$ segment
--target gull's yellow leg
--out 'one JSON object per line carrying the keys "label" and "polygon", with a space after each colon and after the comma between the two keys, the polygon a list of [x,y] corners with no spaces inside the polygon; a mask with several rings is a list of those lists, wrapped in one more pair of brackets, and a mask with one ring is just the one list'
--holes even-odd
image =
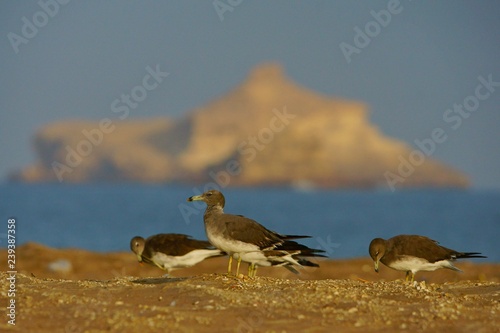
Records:
{"label": "gull's yellow leg", "polygon": [[233,258],[231,254],[229,257],[228,269],[228,273],[226,274],[231,275],[232,262]]}
{"label": "gull's yellow leg", "polygon": [[252,273],[252,277],[255,277],[256,276],[257,268],[259,266],[254,265],[253,268]]}
{"label": "gull's yellow leg", "polygon": [[236,275],[237,276],[239,275],[239,271],[241,262],[242,260],[240,255],[237,262],[237,266]]}
{"label": "gull's yellow leg", "polygon": [[406,275],[405,281],[408,282],[410,279],[410,283],[411,285],[414,281],[415,275],[412,271],[408,271],[407,270]]}

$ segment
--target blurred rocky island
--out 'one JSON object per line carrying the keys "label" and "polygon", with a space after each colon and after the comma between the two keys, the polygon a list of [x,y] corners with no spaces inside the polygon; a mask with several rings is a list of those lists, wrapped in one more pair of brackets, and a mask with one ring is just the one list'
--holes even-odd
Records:
{"label": "blurred rocky island", "polygon": [[49,124],[40,129],[33,140],[38,162],[12,175],[11,180],[30,182],[104,182],[123,181],[146,182],[216,183],[220,186],[286,186],[335,188],[356,187],[360,188],[383,187],[468,187],[468,178],[458,171],[429,157],[433,142],[422,142],[421,149],[395,139],[384,136],[369,120],[368,107],[362,103],[319,94],[298,85],[286,77],[279,64],[263,64],[252,70],[244,82],[226,94],[178,119],[162,118],[143,120],[126,120],[124,109],[116,109],[99,122],[77,121],[66,121]]}

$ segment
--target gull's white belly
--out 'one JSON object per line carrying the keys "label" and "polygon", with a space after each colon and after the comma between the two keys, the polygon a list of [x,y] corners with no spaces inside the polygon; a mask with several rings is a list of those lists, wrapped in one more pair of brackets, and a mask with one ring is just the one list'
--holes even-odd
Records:
{"label": "gull's white belly", "polygon": [[455,268],[448,260],[444,260],[433,263],[431,263],[424,259],[415,257],[405,256],[400,259],[393,262],[388,266],[396,270],[405,271],[411,271],[415,273],[419,271],[433,271],[440,268]]}
{"label": "gull's white belly", "polygon": [[158,252],[153,255],[152,260],[159,266],[165,269],[182,268],[186,267],[190,267],[196,264],[209,257],[221,254],[219,250],[200,249],[198,250],[194,250],[182,256],[173,256],[167,255],[163,253]]}
{"label": "gull's white belly", "polygon": [[225,238],[221,237],[220,235],[207,233],[207,236],[211,244],[217,248],[229,254],[230,255],[234,253],[247,252],[255,252],[260,250],[258,246],[253,244],[246,243],[236,240],[232,240]]}

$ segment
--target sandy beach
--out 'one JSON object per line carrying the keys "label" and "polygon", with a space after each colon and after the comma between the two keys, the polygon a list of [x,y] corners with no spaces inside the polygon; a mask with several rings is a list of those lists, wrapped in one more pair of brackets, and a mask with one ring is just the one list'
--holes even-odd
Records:
{"label": "sandy beach", "polygon": [[[414,285],[404,282],[404,274],[382,266],[380,274],[375,273],[370,258],[318,261],[320,268],[303,268],[297,276],[282,268],[260,268],[256,278],[225,276],[227,258],[209,259],[192,268],[174,271],[170,277],[163,277],[165,272],[153,267],[139,264],[132,252],[98,253],[75,249],[54,249],[30,242],[16,250],[16,274],[8,273],[5,260],[1,261],[1,305],[7,307],[15,299],[15,325],[9,324],[9,308],[0,323],[0,331],[27,332],[229,332],[431,332],[499,332],[497,323],[500,312],[500,264],[463,261],[456,264],[464,273],[445,270],[418,273]],[[15,298],[8,294],[15,284]],[[6,250],[1,250],[0,256],[7,258]],[[242,272],[247,273],[245,264]]]}

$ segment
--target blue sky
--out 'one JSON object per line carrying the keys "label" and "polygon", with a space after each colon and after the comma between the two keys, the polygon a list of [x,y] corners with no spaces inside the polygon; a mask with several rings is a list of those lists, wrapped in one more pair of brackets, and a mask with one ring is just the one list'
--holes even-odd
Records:
{"label": "blue sky", "polygon": [[[141,82],[149,67],[157,67],[170,74],[130,114],[130,119],[164,116],[176,117],[223,94],[242,81],[251,68],[262,62],[275,61],[282,63],[289,77],[304,86],[325,94],[364,101],[370,106],[372,122],[385,134],[410,143],[430,137],[434,128],[443,128],[448,140],[439,144],[432,156],[470,175],[475,187],[500,188],[500,109],[500,86],[494,86],[488,96],[473,104],[480,77],[500,83],[500,3],[496,1],[363,1],[203,1],[71,1],[61,5],[55,0],[41,0],[50,13],[46,15],[38,1],[0,1],[0,140],[0,179],[9,172],[32,163],[35,159],[31,139],[37,129],[50,122],[74,118],[96,120],[117,117],[111,110],[112,102]],[[458,122],[443,119],[447,110],[468,101],[474,110]],[[347,44],[358,49],[348,61],[340,46]],[[361,44],[357,30],[371,35],[369,43]],[[386,20],[378,24],[373,13],[391,13],[390,17],[378,14]],[[213,4],[219,4],[219,14]],[[28,29],[31,23],[37,31]]]}

